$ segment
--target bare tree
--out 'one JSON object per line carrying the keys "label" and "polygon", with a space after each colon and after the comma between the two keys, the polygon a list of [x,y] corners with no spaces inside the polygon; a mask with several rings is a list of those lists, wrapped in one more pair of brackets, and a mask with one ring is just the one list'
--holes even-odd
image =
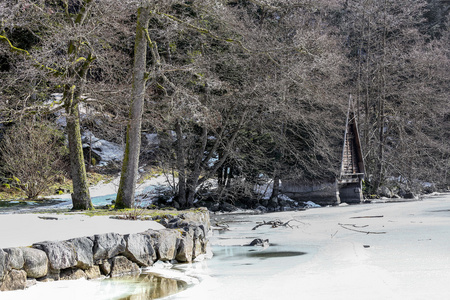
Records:
{"label": "bare tree", "polygon": [[[414,179],[428,180],[418,174],[423,172],[431,175],[423,163],[433,157],[446,157],[449,152],[435,141],[441,141],[439,134],[441,126],[436,126],[434,131],[428,123],[436,119],[441,125],[445,124],[445,87],[442,91],[442,66],[448,66],[448,57],[442,56],[443,50],[441,42],[433,41],[434,31],[430,30],[424,17],[427,13],[427,1],[375,1],[367,0],[365,1],[348,1],[345,28],[351,52],[349,56],[355,63],[355,72],[351,76],[355,81],[362,109],[359,113],[362,130],[368,175],[368,186],[373,194],[377,193],[378,187],[386,183],[386,179],[393,176],[410,186]],[[437,65],[430,57],[440,57],[441,65]],[[436,172],[442,168],[434,163]]]}
{"label": "bare tree", "polygon": [[[99,2],[87,0],[85,1],[64,1],[57,3],[42,1],[17,2],[8,1],[1,13],[3,19],[1,30],[2,51],[7,57],[12,76],[2,89],[5,101],[2,105],[3,113],[3,122],[9,121],[8,117],[16,118],[31,113],[51,113],[63,109],[67,125],[66,130],[68,137],[73,189],[72,200],[74,209],[93,209],[89,193],[81,141],[80,106],[93,99],[86,95],[92,86],[101,87],[94,82],[103,80],[103,84],[113,84],[122,69],[108,70],[111,60],[119,64],[118,59],[123,60],[117,53],[118,44],[116,36],[120,36],[119,24],[127,14],[120,15],[121,5],[114,1]],[[16,90],[15,87],[18,80],[31,83],[31,89]],[[60,92],[63,96],[61,100],[57,98],[51,103],[46,102],[51,92]],[[21,38],[21,31],[34,38],[33,43],[26,43]],[[117,12],[116,18],[108,18],[108,10]],[[28,87],[25,83],[20,87]]]}

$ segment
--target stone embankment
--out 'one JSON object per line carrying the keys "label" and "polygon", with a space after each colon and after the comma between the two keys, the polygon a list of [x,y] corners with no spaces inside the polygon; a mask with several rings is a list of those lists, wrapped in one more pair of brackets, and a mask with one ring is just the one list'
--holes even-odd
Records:
{"label": "stone embankment", "polygon": [[162,216],[155,219],[167,228],[160,230],[150,230],[140,233],[123,235],[115,233],[110,233],[59,241],[48,241],[36,243],[29,247],[24,247],[0,249],[0,291],[23,289],[39,281],[44,281],[66,280],[83,278],[90,279],[99,278],[103,276],[120,276],[126,274],[140,272],[140,267],[147,267],[158,261],[191,262],[200,255],[206,253],[207,237],[210,227],[209,212],[205,209],[198,209],[191,212],[186,212],[175,217],[170,215]]}

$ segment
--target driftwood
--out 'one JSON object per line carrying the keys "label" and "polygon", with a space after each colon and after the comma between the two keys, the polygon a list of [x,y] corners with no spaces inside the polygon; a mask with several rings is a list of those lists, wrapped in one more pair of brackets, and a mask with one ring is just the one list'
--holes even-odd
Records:
{"label": "driftwood", "polygon": [[229,230],[229,225],[225,223],[215,223],[215,226],[218,227],[214,229],[218,230]]}
{"label": "driftwood", "polygon": [[58,220],[58,218],[56,217],[52,217],[42,216],[38,216],[39,219],[48,220]]}
{"label": "driftwood", "polygon": [[[269,221],[268,222],[264,221],[261,223],[255,226],[255,227],[251,229],[254,230],[262,226],[267,225],[273,227],[271,228],[276,228],[282,226],[291,228],[295,228],[289,224],[290,222],[295,221],[300,223],[304,223],[300,221],[295,219],[292,219],[288,221],[287,222],[283,222],[279,220]],[[296,227],[298,227],[297,225]]]}
{"label": "driftwood", "polygon": [[385,216],[382,215],[372,215],[367,216],[361,216],[351,217],[350,219],[365,218],[381,218]]}
{"label": "driftwood", "polygon": [[[355,224],[344,224],[338,223],[342,228],[353,231],[368,234],[386,234],[386,232],[384,232],[378,231],[380,232],[372,231],[365,231],[356,229],[352,229],[355,228],[363,228],[369,226],[367,225],[361,225],[359,226]],[[346,226],[352,226],[353,228],[350,228]]]}

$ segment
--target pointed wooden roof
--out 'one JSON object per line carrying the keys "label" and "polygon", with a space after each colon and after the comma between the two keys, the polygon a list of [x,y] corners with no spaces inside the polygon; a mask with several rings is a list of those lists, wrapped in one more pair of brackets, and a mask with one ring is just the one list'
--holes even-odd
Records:
{"label": "pointed wooden roof", "polygon": [[343,147],[342,156],[340,176],[340,181],[348,182],[350,178],[363,178],[365,172],[364,163],[361,146],[358,130],[354,107],[351,95],[349,98],[349,106],[347,116]]}

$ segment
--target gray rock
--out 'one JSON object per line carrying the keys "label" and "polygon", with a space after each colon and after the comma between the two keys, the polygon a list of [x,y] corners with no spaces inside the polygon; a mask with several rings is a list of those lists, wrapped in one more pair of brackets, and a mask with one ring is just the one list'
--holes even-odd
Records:
{"label": "gray rock", "polygon": [[24,266],[23,268],[26,272],[28,277],[33,278],[38,278],[43,277],[47,275],[49,264],[47,256],[44,251],[33,248],[21,248],[23,253],[24,262]]}
{"label": "gray rock", "polygon": [[206,252],[207,242],[208,242],[204,231],[205,231],[202,224],[198,226],[194,227],[194,246],[193,259]]}
{"label": "gray rock", "polygon": [[125,257],[123,256],[117,256],[113,258],[112,259],[111,277],[115,277],[131,273],[136,273],[140,272],[139,266],[137,264],[132,262]]}
{"label": "gray rock", "polygon": [[216,212],[220,210],[220,205],[219,203],[215,203],[211,205],[210,209],[212,212]]}
{"label": "gray rock", "polygon": [[123,253],[126,248],[126,243],[122,235],[115,233],[108,233],[106,234],[94,235],[94,241],[93,254],[94,262],[103,259],[108,259]]}
{"label": "gray rock", "polygon": [[174,229],[163,229],[158,231],[151,234],[151,237],[156,240],[156,250],[158,259],[162,261],[170,261],[174,259],[177,253],[178,242],[181,238],[181,234],[178,230]]}
{"label": "gray rock", "polygon": [[27,286],[27,273],[23,270],[18,270],[12,269],[4,276],[3,281],[0,285],[0,291],[9,291],[21,289],[25,289]]}
{"label": "gray rock", "polygon": [[228,212],[232,212],[237,210],[237,208],[233,205],[229,203],[222,203],[220,206],[220,210],[223,211]]}
{"label": "gray rock", "polygon": [[103,260],[99,265],[100,270],[103,275],[108,276],[111,272],[111,265],[109,261],[107,260]]}
{"label": "gray rock", "polygon": [[130,234],[124,236],[126,243],[126,249],[123,255],[140,266],[151,266],[156,259],[157,258],[152,239],[149,235],[143,234]]}
{"label": "gray rock", "polygon": [[392,192],[388,187],[384,186],[379,186],[377,190],[377,194],[381,197],[393,198],[392,197],[393,193]]}
{"label": "gray rock", "polygon": [[93,256],[93,248],[94,244],[93,240],[87,237],[83,237],[79,238],[71,239],[68,241],[73,245],[76,255],[76,266],[79,268],[83,269],[87,269],[93,266],[94,265]]}
{"label": "gray rock", "polygon": [[[37,280],[33,278],[31,279],[27,279],[26,284],[26,288],[28,288],[37,284]],[[22,270],[21,271],[25,272],[25,276],[26,276],[26,272]]]}
{"label": "gray rock", "polygon": [[93,266],[85,270],[84,271],[87,277],[87,279],[95,279],[101,277],[102,273],[101,275],[100,267],[96,265]]}
{"label": "gray rock", "polygon": [[182,238],[180,239],[175,259],[180,262],[192,262],[193,258],[194,250],[194,238],[195,230],[192,228],[188,228],[188,230],[185,230],[182,235]]}
{"label": "gray rock", "polygon": [[69,268],[61,271],[60,279],[63,280],[75,280],[83,278],[87,279],[87,276],[83,270],[76,268]]}
{"label": "gray rock", "polygon": [[260,205],[255,209],[261,211],[263,213],[267,212],[269,210],[267,208],[261,205]]}
{"label": "gray rock", "polygon": [[43,251],[46,253],[50,263],[51,268],[56,270],[69,268],[74,266],[77,264],[76,255],[73,245],[67,241],[57,241],[55,242],[44,242],[33,244],[32,247]]}
{"label": "gray rock", "polygon": [[3,277],[7,274],[8,268],[8,262],[7,260],[8,254],[1,249],[0,250],[0,281],[2,281]]}
{"label": "gray rock", "polygon": [[8,257],[7,261],[10,268],[20,270],[22,269],[24,264],[23,253],[21,249],[22,248],[5,248],[7,249],[3,249],[8,255]]}
{"label": "gray rock", "polygon": [[49,268],[49,269],[46,276],[42,278],[39,278],[39,281],[46,281],[44,282],[51,281],[56,281],[60,280],[60,276],[61,270],[59,269],[54,269],[50,267]]}
{"label": "gray rock", "polygon": [[256,238],[258,239],[254,239],[249,245],[250,246],[255,246],[268,247],[269,245],[269,241],[268,239],[262,240],[264,239]]}
{"label": "gray rock", "polygon": [[415,197],[414,193],[412,192],[405,192],[403,196],[404,199],[414,199]]}

